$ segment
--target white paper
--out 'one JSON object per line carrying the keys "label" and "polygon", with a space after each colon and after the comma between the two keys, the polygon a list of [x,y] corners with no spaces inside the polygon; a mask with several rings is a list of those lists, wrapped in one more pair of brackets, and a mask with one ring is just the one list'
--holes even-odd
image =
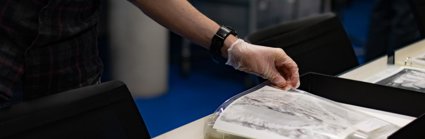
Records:
{"label": "white paper", "polygon": [[368,131],[387,126],[395,126],[387,122],[359,112],[348,109],[333,102],[304,92],[290,91],[285,91],[268,86],[265,86],[253,92],[239,98],[232,102],[220,115],[217,119],[213,127],[217,130],[249,138],[280,139],[290,138],[291,139],[338,139],[345,138],[350,135],[359,130],[355,125],[360,125],[360,127],[366,127],[367,124],[361,124],[369,121],[381,121],[379,125],[369,125]]}
{"label": "white paper", "polygon": [[417,118],[415,117],[409,116],[396,113],[389,112],[380,110],[363,107],[352,105],[351,104],[337,103],[345,107],[352,109],[356,111],[359,111],[364,113],[375,117],[380,117],[378,118],[391,123],[400,127],[404,127],[405,126]]}
{"label": "white paper", "polygon": [[381,121],[383,120],[372,119],[368,119],[370,120],[363,121],[355,125],[356,128],[364,132],[370,132],[379,128],[386,125],[388,123]]}

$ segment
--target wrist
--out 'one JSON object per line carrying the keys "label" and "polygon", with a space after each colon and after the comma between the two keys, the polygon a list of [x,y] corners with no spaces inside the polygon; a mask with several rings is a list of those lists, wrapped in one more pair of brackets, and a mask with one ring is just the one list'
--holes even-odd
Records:
{"label": "wrist", "polygon": [[227,51],[230,47],[232,44],[236,42],[238,38],[237,37],[233,35],[229,35],[224,41],[223,47],[222,47],[220,51],[221,51],[222,57],[227,58],[228,56],[228,51]]}
{"label": "wrist", "polygon": [[232,28],[225,26],[221,26],[212,38],[209,50],[211,56],[214,61],[215,62],[219,64],[225,64],[227,56],[227,50],[233,42],[235,42],[237,34]]}

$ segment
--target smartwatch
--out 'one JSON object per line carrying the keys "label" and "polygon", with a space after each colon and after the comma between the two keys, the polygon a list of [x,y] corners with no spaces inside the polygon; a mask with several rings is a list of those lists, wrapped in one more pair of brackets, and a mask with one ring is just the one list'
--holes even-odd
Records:
{"label": "smartwatch", "polygon": [[213,37],[211,43],[209,51],[211,56],[211,57],[215,63],[221,64],[225,64],[225,63],[227,60],[222,56],[221,49],[223,47],[225,39],[231,34],[237,36],[237,33],[231,27],[225,26],[221,26]]}

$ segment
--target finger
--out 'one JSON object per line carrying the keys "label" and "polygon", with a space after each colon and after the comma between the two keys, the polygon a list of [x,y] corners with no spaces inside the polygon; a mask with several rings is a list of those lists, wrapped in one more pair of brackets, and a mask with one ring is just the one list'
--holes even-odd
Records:
{"label": "finger", "polygon": [[279,68],[283,69],[280,71],[284,71],[282,73],[287,81],[288,84],[294,88],[297,88],[299,85],[299,76],[298,69],[296,65],[297,64],[293,64],[288,66],[286,65],[285,65]]}
{"label": "finger", "polygon": [[278,87],[283,89],[284,88],[288,86],[288,82],[287,81],[277,70],[273,68],[270,72],[271,72],[271,73],[267,75],[267,74],[265,75],[268,80],[272,83]]}
{"label": "finger", "polygon": [[288,71],[289,75],[287,76],[288,80],[287,78],[287,84],[293,88],[298,88],[300,85],[299,77],[298,72],[294,72],[296,73]]}
{"label": "finger", "polygon": [[295,88],[299,88],[300,86],[300,82],[299,79],[295,87]]}
{"label": "finger", "polygon": [[291,75],[289,75],[288,84],[289,84],[294,88],[298,88],[300,85],[299,75],[298,72],[291,72]]}
{"label": "finger", "polygon": [[285,61],[281,63],[276,65],[276,67],[281,74],[282,75],[284,76],[287,82],[287,84],[294,88],[298,88],[299,86],[299,78],[298,67],[295,62],[294,62],[288,57]]}
{"label": "finger", "polygon": [[290,78],[289,76],[290,80],[289,81],[291,85],[295,88],[298,88],[300,86],[300,82],[298,68],[296,65],[294,67],[290,68]]}
{"label": "finger", "polygon": [[290,87],[289,85],[287,86],[284,88],[282,88],[286,91],[289,91],[287,90],[291,89],[291,85]]}

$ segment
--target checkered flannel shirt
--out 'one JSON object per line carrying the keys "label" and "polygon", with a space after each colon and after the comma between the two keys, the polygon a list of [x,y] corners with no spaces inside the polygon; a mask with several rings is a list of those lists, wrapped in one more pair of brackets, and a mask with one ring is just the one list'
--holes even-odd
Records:
{"label": "checkered flannel shirt", "polygon": [[102,63],[98,54],[97,43],[97,27],[99,7],[99,0],[0,0],[0,108],[10,105],[12,99],[16,96],[14,91],[18,84],[21,84],[22,96],[22,100],[28,100],[55,93],[96,83],[99,81],[102,70]]}

